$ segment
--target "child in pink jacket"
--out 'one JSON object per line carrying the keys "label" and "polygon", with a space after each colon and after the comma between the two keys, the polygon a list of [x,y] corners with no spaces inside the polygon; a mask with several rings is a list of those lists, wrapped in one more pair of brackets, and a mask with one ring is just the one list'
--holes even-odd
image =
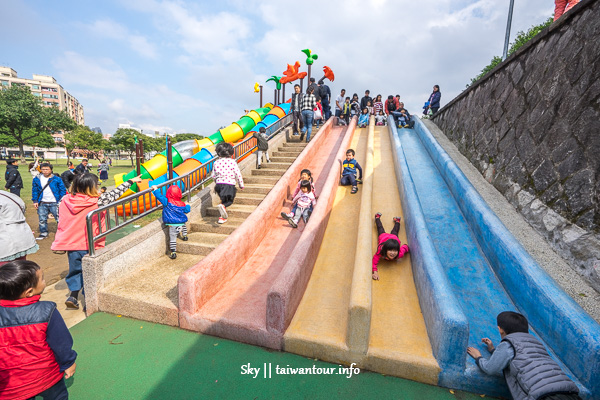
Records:
{"label": "child in pink jacket", "polygon": [[[98,176],[88,173],[76,175],[67,194],[63,198],[59,207],[60,219],[54,241],[51,247],[52,251],[67,252],[69,265],[69,271],[65,279],[70,292],[70,294],[65,303],[68,309],[79,309],[78,296],[80,291],[83,287],[82,262],[83,257],[89,253],[87,237],[86,217],[89,212],[116,201],[134,183],[139,183],[143,180],[139,177],[131,179],[109,192],[100,194]],[[106,232],[105,213],[94,216],[93,223],[94,236],[99,234],[100,225]],[[105,246],[105,239],[103,238],[94,243],[94,250]]]}
{"label": "child in pink jacket", "polygon": [[378,270],[377,265],[382,256],[384,260],[392,261],[402,257],[410,251],[406,244],[402,245],[398,237],[398,233],[400,229],[400,217],[393,217],[394,227],[390,233],[386,233],[380,220],[382,214],[378,212],[375,216],[375,223],[377,227],[378,235],[378,247],[372,261],[372,278],[375,280],[379,280]]}

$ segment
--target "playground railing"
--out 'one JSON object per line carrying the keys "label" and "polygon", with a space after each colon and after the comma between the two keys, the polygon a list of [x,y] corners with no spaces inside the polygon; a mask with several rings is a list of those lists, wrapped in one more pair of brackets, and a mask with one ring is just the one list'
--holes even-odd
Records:
{"label": "playground railing", "polygon": [[[86,221],[87,242],[90,256],[95,256],[94,244],[99,240],[120,229],[162,208],[159,202],[153,208],[151,199],[152,187],[142,191],[118,200],[108,205],[100,207],[87,214]],[[212,169],[216,156],[206,163],[184,175],[169,180],[156,186],[164,194],[169,186],[176,185],[182,187],[182,194],[187,197],[187,202],[191,201],[193,191],[199,188],[203,189],[207,182],[212,180]],[[238,161],[246,157],[256,149],[257,141],[255,137],[250,137],[234,146],[234,158]],[[266,128],[266,134],[269,140],[276,136],[282,129],[292,123],[292,114],[288,114]],[[102,218],[105,222],[105,226],[99,222]],[[94,227],[98,232],[94,235]]]}

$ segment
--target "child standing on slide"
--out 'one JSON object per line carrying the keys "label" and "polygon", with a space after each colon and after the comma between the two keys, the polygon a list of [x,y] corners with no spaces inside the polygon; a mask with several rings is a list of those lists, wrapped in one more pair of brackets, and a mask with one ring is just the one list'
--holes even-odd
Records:
{"label": "child standing on slide", "polygon": [[214,162],[212,175],[215,182],[215,191],[219,196],[222,203],[217,206],[220,216],[217,223],[222,224],[227,222],[228,216],[226,208],[232,205],[236,194],[236,179],[241,191],[244,187],[244,184],[241,172],[235,159],[232,158],[234,154],[233,146],[230,143],[222,142],[216,146],[216,152],[219,158]]}
{"label": "child standing on slide", "polygon": [[375,222],[378,234],[378,247],[372,261],[372,280],[379,280],[378,269],[378,264],[381,258],[390,261],[401,258],[410,251],[406,244],[402,245],[398,237],[398,233],[400,229],[400,217],[393,217],[394,227],[390,233],[386,233],[380,220],[382,214],[378,212],[375,216]]}
{"label": "child standing on slide", "polygon": [[186,215],[191,210],[190,206],[181,201],[182,193],[179,186],[170,186],[166,192],[166,198],[156,186],[152,186],[153,194],[159,202],[163,205],[162,218],[165,225],[169,227],[169,239],[170,259],[176,259],[176,241],[179,234],[181,234],[183,242],[188,240],[186,223],[188,219]]}

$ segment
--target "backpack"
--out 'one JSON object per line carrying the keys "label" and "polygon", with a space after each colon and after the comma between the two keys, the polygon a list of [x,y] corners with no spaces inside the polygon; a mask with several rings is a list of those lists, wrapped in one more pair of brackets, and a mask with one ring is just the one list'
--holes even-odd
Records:
{"label": "backpack", "polygon": [[396,111],[396,107],[395,102],[394,100],[387,100],[387,108],[389,112],[394,111]]}

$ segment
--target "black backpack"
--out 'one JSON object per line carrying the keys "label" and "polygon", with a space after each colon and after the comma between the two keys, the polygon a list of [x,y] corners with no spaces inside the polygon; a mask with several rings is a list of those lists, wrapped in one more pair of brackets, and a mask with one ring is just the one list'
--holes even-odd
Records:
{"label": "black backpack", "polygon": [[396,111],[396,105],[394,101],[395,100],[387,100],[387,106],[388,112],[395,111]]}

